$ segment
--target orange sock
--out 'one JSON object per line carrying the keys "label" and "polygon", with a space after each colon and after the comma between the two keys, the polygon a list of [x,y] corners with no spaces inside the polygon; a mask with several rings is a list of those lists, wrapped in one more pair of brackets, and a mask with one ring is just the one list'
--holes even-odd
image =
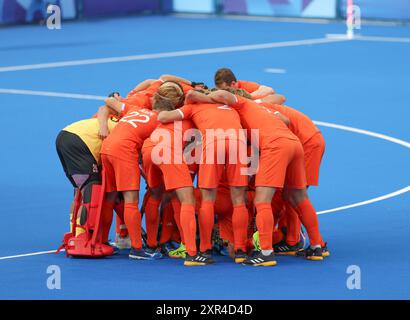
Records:
{"label": "orange sock", "polygon": [[160,200],[155,199],[151,196],[147,201],[145,207],[145,217],[146,225],[147,239],[147,243],[148,247],[152,248],[156,248],[158,243],[157,239],[158,235],[159,221],[159,210]]}
{"label": "orange sock", "polygon": [[181,205],[180,201],[176,198],[173,198],[171,201],[174,213],[174,217],[175,223],[176,223],[180,234],[181,240],[182,243],[185,244],[183,229],[181,225],[180,217],[181,209]]}
{"label": "orange sock", "polygon": [[272,201],[272,212],[279,217],[284,208],[284,204],[285,204],[282,197],[282,192],[279,190],[277,190],[274,195]]}
{"label": "orange sock", "polygon": [[257,213],[256,216],[256,220],[257,228],[259,232],[260,244],[262,250],[273,250],[272,242],[273,230],[274,226],[274,222],[272,210],[271,203],[256,203],[255,205]]}
{"label": "orange sock", "polygon": [[201,208],[200,208],[198,217],[199,221],[200,237],[200,251],[203,252],[212,249],[212,232],[214,224],[214,201],[205,201],[203,200],[201,204]]}
{"label": "orange sock", "polygon": [[247,241],[248,221],[249,217],[248,210],[245,204],[241,204],[233,206],[232,223],[234,238],[234,242],[235,250],[241,249],[242,251],[246,252]]}
{"label": "orange sock", "polygon": [[142,247],[141,224],[141,214],[138,208],[138,204],[134,203],[124,203],[124,215],[125,223],[127,227],[131,241],[132,247],[137,250],[140,250]]}
{"label": "orange sock", "polygon": [[161,244],[163,244],[171,240],[172,234],[174,230],[174,222],[172,206],[169,204],[163,208],[163,210],[161,222],[162,225],[161,230],[161,234],[159,242]]}
{"label": "orange sock", "polygon": [[300,240],[300,235],[301,223],[297,212],[290,204],[286,204],[286,212],[285,216],[287,227],[286,242],[290,245],[296,245]]}
{"label": "orange sock", "polygon": [[185,243],[186,249],[189,255],[192,256],[196,255],[197,251],[196,242],[196,228],[195,209],[194,205],[190,204],[182,203],[181,206],[181,213],[180,215],[182,228],[185,235]]}
{"label": "orange sock", "polygon": [[295,209],[302,223],[305,227],[309,237],[312,246],[317,245],[325,246],[321,236],[319,229],[319,225],[317,216],[316,212],[309,199],[305,198]]}
{"label": "orange sock", "polygon": [[119,201],[121,202],[116,203],[114,209],[116,213],[116,233],[120,235],[120,237],[125,237],[128,235],[128,231],[125,225],[124,218],[124,201]]}
{"label": "orange sock", "polygon": [[281,229],[280,228],[276,228],[273,232],[272,241],[273,244],[276,244],[282,241],[283,239],[284,241],[284,235]]}
{"label": "orange sock", "polygon": [[101,212],[101,224],[102,236],[102,240],[103,244],[108,242],[109,232],[111,227],[113,216],[114,203],[112,202],[104,201],[103,204]]}

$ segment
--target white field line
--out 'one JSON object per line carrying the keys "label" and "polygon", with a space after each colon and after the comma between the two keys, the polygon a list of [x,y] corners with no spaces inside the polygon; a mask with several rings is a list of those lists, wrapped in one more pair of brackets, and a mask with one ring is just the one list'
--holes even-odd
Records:
{"label": "white field line", "polygon": [[338,207],[331,209],[321,211],[317,212],[318,215],[323,214],[340,211],[348,209],[366,205],[392,198],[410,191],[410,186],[408,186],[401,189],[391,193],[378,197],[364,201],[359,202],[352,204]]}
{"label": "white field line", "polygon": [[386,42],[393,42],[406,43],[410,43],[410,38],[400,37],[391,37],[375,36],[371,36],[355,35],[353,39],[354,40],[367,41]]}
{"label": "white field line", "polygon": [[264,72],[269,73],[278,74],[282,74],[286,73],[286,70],[285,69],[275,68],[268,68],[264,69]]}
{"label": "white field line", "polygon": [[394,143],[400,145],[401,145],[407,148],[410,148],[410,142],[409,142],[399,139],[383,134],[378,133],[366,130],[356,128],[348,126],[341,125],[327,122],[319,121],[314,120],[313,122],[317,125],[327,127],[338,129],[365,135],[373,137]]}
{"label": "white field line", "polygon": [[53,68],[74,66],[98,64],[109,63],[135,61],[157,59],[164,58],[189,56],[221,53],[232,52],[236,52],[256,50],[286,47],[321,44],[342,41],[346,41],[346,39],[318,38],[315,39],[297,40],[289,41],[264,43],[258,44],[222,47],[205,49],[200,49],[177,51],[158,53],[123,56],[102,58],[64,61],[26,65],[0,67],[0,72],[9,72],[27,70]]}
{"label": "white field line", "polygon": [[69,93],[68,93],[41,91],[25,90],[0,88],[0,94],[8,94],[27,95],[42,96],[53,97],[70,98],[74,99],[91,100],[95,100],[102,101],[107,98],[106,97],[94,95],[77,94]]}
{"label": "white field line", "polygon": [[332,39],[337,40],[337,39],[342,40],[350,40],[363,41],[384,42],[408,43],[410,43],[410,38],[404,37],[394,37],[374,36],[364,36],[359,34],[355,34],[353,38],[349,39],[346,34],[326,34],[326,38],[328,39]]}
{"label": "white field line", "polygon": [[4,260],[17,258],[33,256],[38,255],[49,254],[54,253],[58,250],[56,248],[55,250],[43,251],[31,253],[23,254],[8,256],[0,257],[0,260]]}

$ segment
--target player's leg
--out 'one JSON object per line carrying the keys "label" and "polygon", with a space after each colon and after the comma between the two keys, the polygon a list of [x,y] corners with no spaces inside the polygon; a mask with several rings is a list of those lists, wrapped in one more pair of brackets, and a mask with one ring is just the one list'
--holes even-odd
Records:
{"label": "player's leg", "polygon": [[247,242],[248,228],[249,218],[248,209],[246,205],[246,186],[230,186],[230,192],[233,209],[232,216],[232,225],[234,237],[235,261],[236,263],[240,263],[244,262],[246,258],[247,246]]}
{"label": "player's leg", "polygon": [[159,224],[159,209],[163,192],[163,188],[151,188],[147,191],[150,193],[147,201],[145,205],[145,217],[147,237],[147,244],[148,248],[155,250],[158,245],[157,241]]}
{"label": "player's leg", "polygon": [[311,260],[323,260],[322,247],[325,247],[325,243],[322,239],[319,229],[319,224],[316,212],[307,195],[306,188],[306,176],[304,164],[304,155],[302,147],[299,142],[294,146],[295,150],[294,157],[288,167],[286,180],[287,188],[285,195],[286,199],[292,207],[297,213],[302,223],[305,227],[311,243],[310,248],[306,252],[306,257]]}
{"label": "player's leg", "polygon": [[276,190],[282,188],[284,184],[286,175],[286,168],[289,162],[290,154],[290,150],[288,150],[287,139],[278,139],[260,149],[260,155],[259,168],[256,175],[255,184],[256,185],[254,203],[256,210],[256,223],[259,234],[261,252],[255,257],[251,257],[243,263],[247,265],[258,266],[268,266],[277,265],[274,257],[272,240],[274,227],[274,218],[272,208],[272,200]]}
{"label": "player's leg", "polygon": [[200,249],[201,253],[206,253],[210,254],[212,249],[212,232],[214,224],[215,218],[214,205],[216,197],[217,192],[217,188],[201,188],[201,199],[202,197],[201,205],[198,216],[199,221],[200,237]]}
{"label": "player's leg", "polygon": [[158,244],[157,240],[159,224],[159,209],[163,193],[163,182],[162,173],[159,167],[153,162],[152,157],[152,147],[144,147],[142,150],[142,154],[143,166],[146,180],[149,188],[148,193],[148,198],[145,204],[144,210],[145,214],[146,227],[147,237],[147,244],[148,248],[155,250]]}

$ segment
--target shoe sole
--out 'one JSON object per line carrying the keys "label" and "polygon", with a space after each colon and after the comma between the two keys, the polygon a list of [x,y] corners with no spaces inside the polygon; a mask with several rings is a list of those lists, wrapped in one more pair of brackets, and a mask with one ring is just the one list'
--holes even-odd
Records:
{"label": "shoe sole", "polygon": [[290,256],[295,256],[297,255],[297,251],[281,252],[279,252],[275,251],[275,255]]}
{"label": "shoe sole", "polygon": [[182,256],[168,255],[169,258],[176,259],[185,259],[186,257],[187,256]]}
{"label": "shoe sole", "polygon": [[330,256],[330,252],[323,252],[322,255],[324,257],[329,257]]}
{"label": "shoe sole", "polygon": [[158,260],[162,258],[163,257],[155,258],[144,257],[129,255],[129,258],[135,260]]}
{"label": "shoe sole", "polygon": [[310,256],[308,257],[305,258],[312,261],[323,261],[323,256]]}
{"label": "shoe sole", "polygon": [[242,265],[248,266],[252,266],[256,267],[259,266],[263,266],[267,267],[269,266],[273,266],[277,265],[277,262],[275,261],[270,261],[261,263],[256,264],[252,264],[252,265],[242,263]]}
{"label": "shoe sole", "polygon": [[247,258],[235,258],[235,263],[239,264],[243,263],[246,259]]}
{"label": "shoe sole", "polygon": [[208,264],[204,263],[198,262],[189,261],[185,261],[184,264],[184,266],[205,266]]}

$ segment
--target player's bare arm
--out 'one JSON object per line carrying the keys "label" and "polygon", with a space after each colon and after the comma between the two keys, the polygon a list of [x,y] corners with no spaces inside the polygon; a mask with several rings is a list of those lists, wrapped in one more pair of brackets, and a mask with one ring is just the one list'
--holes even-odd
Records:
{"label": "player's bare arm", "polygon": [[146,89],[154,82],[158,80],[152,79],[147,79],[143,81],[136,85],[132,91],[134,92],[138,92]]}
{"label": "player's bare arm", "polygon": [[118,115],[122,112],[124,107],[124,103],[120,101],[121,97],[119,96],[115,96],[117,97],[110,97],[105,99],[105,104],[108,108],[112,110],[112,112]]}
{"label": "player's bare arm", "polygon": [[286,97],[280,94],[270,94],[265,96],[260,100],[263,102],[268,102],[276,104],[281,104],[285,103],[286,99]]}
{"label": "player's bare arm", "polygon": [[97,117],[99,124],[100,129],[99,130],[99,134],[98,134],[100,139],[103,140],[109,135],[109,130],[107,122],[109,118],[110,113],[110,109],[106,106],[101,106],[98,111],[97,116]]}
{"label": "player's bare arm", "polygon": [[220,103],[228,105],[236,104],[237,100],[235,96],[235,95],[227,91],[223,90],[218,90],[209,94],[208,97],[211,98],[214,103]]}
{"label": "player's bare arm", "polygon": [[160,76],[160,80],[165,81],[169,81],[180,82],[184,83],[188,85],[191,85],[191,81],[181,77],[173,75],[168,74],[164,74]]}
{"label": "player's bare arm", "polygon": [[276,111],[275,110],[274,115],[277,117],[281,120],[288,126],[290,125],[290,119],[284,115],[279,112],[280,111]]}
{"label": "player's bare arm", "polygon": [[192,90],[188,92],[185,99],[185,104],[202,103],[214,103],[214,101],[207,95],[198,91]]}
{"label": "player's bare arm", "polygon": [[175,121],[182,120],[183,118],[183,113],[178,109],[170,111],[161,111],[158,115],[158,116],[157,120],[161,123],[169,123]]}
{"label": "player's bare arm", "polygon": [[250,93],[252,97],[256,97],[270,95],[276,94],[275,93],[274,89],[268,86],[260,85],[260,87],[255,91],[251,93]]}

